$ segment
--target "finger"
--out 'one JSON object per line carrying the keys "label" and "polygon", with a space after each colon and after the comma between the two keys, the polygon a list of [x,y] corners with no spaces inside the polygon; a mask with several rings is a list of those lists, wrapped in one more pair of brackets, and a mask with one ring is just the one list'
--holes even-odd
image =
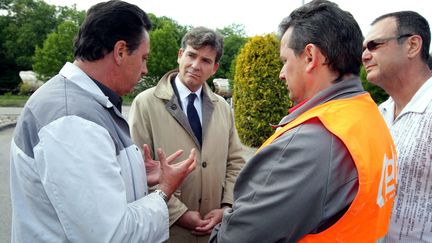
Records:
{"label": "finger", "polygon": [[144,156],[144,162],[148,162],[152,160],[150,149],[148,145],[147,144],[143,144],[142,148],[143,146]]}
{"label": "finger", "polygon": [[166,163],[166,156],[164,152],[161,148],[158,148],[157,151],[157,155],[158,153],[159,160],[161,164],[161,165],[165,165]]}
{"label": "finger", "polygon": [[195,148],[192,148],[190,154],[188,158],[193,159],[191,160],[196,160],[196,152]]}
{"label": "finger", "polygon": [[174,161],[180,156],[183,154],[183,150],[180,150],[176,151],[176,152],[172,154],[166,159],[168,164],[170,164]]}
{"label": "finger", "polygon": [[192,148],[188,158],[184,161],[183,160],[182,166],[188,167],[187,172],[188,173],[189,173],[195,169],[196,163],[195,148]]}
{"label": "finger", "polygon": [[211,232],[215,225],[215,223],[210,220],[204,220],[209,222],[206,223],[208,224],[202,225],[195,227],[194,231],[196,232],[203,233]]}
{"label": "finger", "polygon": [[194,228],[203,228],[210,224],[211,222],[211,220],[207,219],[203,220],[199,220],[199,223],[196,223],[197,226]]}
{"label": "finger", "polygon": [[196,166],[196,165],[195,161],[191,161],[193,162],[189,165],[187,172],[188,174],[194,170]]}

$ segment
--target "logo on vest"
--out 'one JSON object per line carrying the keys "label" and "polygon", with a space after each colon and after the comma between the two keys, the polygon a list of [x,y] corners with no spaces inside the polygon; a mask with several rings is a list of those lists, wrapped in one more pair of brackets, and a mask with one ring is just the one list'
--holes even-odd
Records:
{"label": "logo on vest", "polygon": [[394,197],[396,188],[396,163],[394,154],[392,148],[392,153],[390,159],[386,154],[384,155],[383,164],[380,181],[378,192],[377,201],[377,203],[380,208],[383,207],[388,200]]}

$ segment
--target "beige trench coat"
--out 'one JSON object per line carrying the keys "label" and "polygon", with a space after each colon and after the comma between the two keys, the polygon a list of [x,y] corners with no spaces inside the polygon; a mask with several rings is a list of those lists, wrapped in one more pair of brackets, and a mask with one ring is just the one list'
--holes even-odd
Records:
{"label": "beige trench coat", "polygon": [[178,161],[184,160],[192,148],[197,148],[198,156],[196,169],[188,176],[172,197],[168,203],[170,218],[170,242],[177,242],[191,243],[208,241],[208,236],[196,237],[187,230],[174,224],[178,218],[188,210],[198,211],[203,216],[214,209],[220,208],[223,203],[233,204],[233,188],[236,178],[244,163],[242,147],[235,128],[232,111],[227,102],[221,97],[213,93],[205,83],[203,87],[202,120],[203,138],[202,149],[193,134],[192,130],[174,92],[170,81],[175,79],[178,71],[174,70],[166,74],[159,82],[157,86],[142,92],[134,99],[129,115],[132,140],[139,146],[145,143],[149,145],[153,156],[156,148],[162,148],[168,155],[182,148],[185,152]]}

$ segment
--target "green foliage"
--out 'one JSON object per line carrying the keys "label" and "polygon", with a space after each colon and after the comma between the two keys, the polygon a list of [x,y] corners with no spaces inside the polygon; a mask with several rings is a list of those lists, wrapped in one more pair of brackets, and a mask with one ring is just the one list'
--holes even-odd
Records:
{"label": "green foliage", "polygon": [[32,86],[30,84],[26,83],[22,83],[20,84],[19,95],[30,95],[36,90],[33,90]]}
{"label": "green foliage", "polygon": [[279,59],[279,42],[274,35],[270,34],[265,36],[257,36],[250,39],[241,50],[237,57],[234,81],[233,99],[234,103],[236,125],[240,138],[245,145],[256,147],[263,143],[274,131],[268,124],[277,124],[283,116],[287,115],[287,110],[292,104],[288,97],[288,93],[284,84],[278,77],[282,65]]}
{"label": "green foliage", "polygon": [[11,20],[11,16],[6,16],[0,15],[0,94],[5,92],[12,91],[17,92],[17,90],[12,90],[17,87],[20,81],[19,77],[17,73],[17,67],[15,61],[8,56],[6,49],[2,47],[5,42],[7,38],[5,30]]}
{"label": "green foliage", "polygon": [[71,8],[67,7],[58,7],[48,4],[42,0],[2,0],[0,6],[0,10],[6,10],[7,15],[0,15],[0,94],[4,92],[17,90],[20,79],[18,75],[19,71],[32,69],[33,57],[38,46],[42,47],[47,35],[57,29],[57,26],[67,20],[76,23],[77,27],[83,20],[85,15],[85,11],[77,11],[75,7]]}
{"label": "green foliage", "polygon": [[4,30],[7,38],[3,44],[3,46],[6,50],[9,58],[14,59],[17,65],[20,70],[27,70],[31,69],[32,59],[36,46],[41,46],[47,35],[49,33],[57,26],[56,11],[55,6],[49,5],[41,0],[13,0],[9,9],[11,20]]}
{"label": "green foliage", "polygon": [[50,34],[48,36],[44,43],[42,48],[37,47],[34,58],[33,70],[40,75],[40,80],[47,80],[53,76],[57,74],[66,61],[73,61],[74,58],[73,53],[73,40],[78,32],[79,27],[74,23],[70,21],[65,21],[58,26],[57,31]]}
{"label": "green foliage", "polygon": [[378,104],[382,103],[383,102],[388,99],[389,95],[381,88],[375,85],[368,81],[366,77],[367,75],[365,68],[362,66],[360,73],[360,78],[364,89],[370,93],[374,101]]}
{"label": "green foliage", "polygon": [[155,86],[160,78],[167,72],[177,67],[177,55],[179,50],[182,37],[187,32],[187,27],[179,25],[176,21],[164,16],[158,18],[153,13],[148,13],[149,17],[153,25],[153,29],[150,33],[151,46],[151,50],[147,66],[149,71],[148,75],[141,80],[130,94],[127,95],[126,98],[132,98],[144,90]]}
{"label": "green foliage", "polygon": [[153,77],[147,76],[146,76],[142,78],[134,88],[134,90],[128,94],[123,97],[127,100],[131,100],[135,97],[141,92],[147,89],[155,86],[159,80]]}
{"label": "green foliage", "polygon": [[219,68],[214,77],[221,78],[227,78],[231,80],[235,77],[230,66],[235,65],[235,60],[238,54],[241,47],[243,47],[247,40],[247,38],[245,35],[244,26],[240,25],[233,24],[217,31],[224,35],[224,53],[219,63]]}
{"label": "green foliage", "polygon": [[176,32],[175,25],[167,21],[163,26],[150,32],[151,46],[151,50],[148,63],[148,69],[149,71],[148,76],[158,79],[164,75],[168,71],[177,67],[177,54],[179,50],[180,45],[175,36],[172,34]]}

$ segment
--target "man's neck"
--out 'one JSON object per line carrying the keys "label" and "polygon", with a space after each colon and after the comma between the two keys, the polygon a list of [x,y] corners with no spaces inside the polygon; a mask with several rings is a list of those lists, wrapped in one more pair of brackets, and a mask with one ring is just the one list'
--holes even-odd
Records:
{"label": "man's neck", "polygon": [[90,77],[96,80],[104,85],[113,91],[117,93],[116,87],[114,82],[115,78],[115,74],[113,73],[113,69],[111,65],[107,64],[108,60],[105,58],[95,61],[91,61],[75,60],[74,63],[77,66]]}
{"label": "man's neck", "polygon": [[395,80],[391,80],[392,84],[392,89],[386,90],[389,95],[391,96],[394,101],[395,105],[394,110],[394,118],[398,117],[398,116],[410,101],[416,93],[428,79],[432,77],[432,71],[428,68],[421,71],[414,73],[410,74],[403,77],[397,78]]}

